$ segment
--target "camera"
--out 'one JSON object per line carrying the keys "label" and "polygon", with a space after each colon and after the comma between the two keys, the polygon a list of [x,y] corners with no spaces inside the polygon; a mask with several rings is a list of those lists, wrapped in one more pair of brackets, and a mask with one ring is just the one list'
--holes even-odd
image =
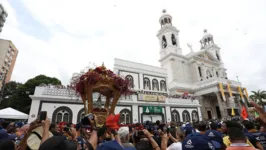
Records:
{"label": "camera", "polygon": [[86,126],[90,125],[90,120],[88,119],[94,120],[94,118],[93,114],[89,113],[91,114],[89,114],[83,117],[85,118],[82,118],[81,123],[82,126]]}

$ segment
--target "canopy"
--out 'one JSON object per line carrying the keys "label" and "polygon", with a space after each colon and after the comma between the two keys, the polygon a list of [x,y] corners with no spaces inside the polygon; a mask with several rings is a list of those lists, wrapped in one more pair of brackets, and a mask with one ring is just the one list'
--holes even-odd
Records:
{"label": "canopy", "polygon": [[0,112],[0,118],[5,119],[28,119],[28,115],[19,111],[16,110],[12,108],[8,107],[9,108],[1,109]]}

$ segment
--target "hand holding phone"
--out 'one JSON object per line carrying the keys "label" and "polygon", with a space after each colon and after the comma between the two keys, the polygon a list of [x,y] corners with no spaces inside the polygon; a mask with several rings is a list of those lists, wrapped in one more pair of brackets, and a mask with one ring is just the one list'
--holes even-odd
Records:
{"label": "hand holding phone", "polygon": [[39,120],[41,123],[44,119],[45,121],[47,116],[47,111],[41,111],[40,114]]}

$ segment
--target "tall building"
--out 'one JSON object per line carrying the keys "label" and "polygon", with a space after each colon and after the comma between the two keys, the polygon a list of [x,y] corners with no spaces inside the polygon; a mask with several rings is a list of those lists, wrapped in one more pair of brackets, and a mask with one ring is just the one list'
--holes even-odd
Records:
{"label": "tall building", "polygon": [[[241,104],[240,99],[243,99],[243,94],[246,90],[240,86],[242,83],[228,79],[225,67],[221,56],[222,50],[215,44],[213,35],[204,30],[203,36],[200,40],[201,46],[197,52],[193,51],[191,45],[187,45],[192,51],[186,55],[182,54],[182,49],[179,42],[179,31],[172,23],[172,16],[164,10],[159,20],[161,27],[157,35],[160,45],[160,59],[161,67],[157,67],[115,58],[113,72],[128,79],[132,88],[136,92],[128,97],[121,97],[116,106],[115,113],[121,115],[120,123],[131,123],[160,120],[164,122],[174,121],[175,122],[188,122],[212,119],[226,119],[231,116],[231,110],[235,108],[235,114],[239,115]],[[34,95],[31,94],[32,102],[29,121],[36,119],[40,111],[47,111],[48,116],[53,122],[70,121],[74,123],[78,122],[84,115],[84,106],[80,98],[74,96],[75,91],[67,88],[60,88],[47,85],[43,86],[36,87]],[[85,69],[78,73],[74,73],[70,83],[72,83],[89,69]],[[97,101],[97,94],[94,94],[94,100]],[[104,97],[101,101],[105,102]]]}
{"label": "tall building", "polygon": [[3,81],[5,78],[5,83],[9,82],[11,78],[12,74],[15,64],[18,53],[18,51],[14,44],[9,40],[0,39],[0,89],[2,86]]}
{"label": "tall building", "polygon": [[4,8],[2,4],[0,4],[0,32],[1,32],[5,22],[8,15],[7,12]]}

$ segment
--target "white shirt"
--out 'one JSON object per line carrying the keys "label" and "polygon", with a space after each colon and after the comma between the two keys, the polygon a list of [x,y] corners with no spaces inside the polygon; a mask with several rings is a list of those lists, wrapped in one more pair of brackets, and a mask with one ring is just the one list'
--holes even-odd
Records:
{"label": "white shirt", "polygon": [[178,143],[173,143],[166,149],[169,150],[182,150],[182,143],[180,142],[176,142]]}

